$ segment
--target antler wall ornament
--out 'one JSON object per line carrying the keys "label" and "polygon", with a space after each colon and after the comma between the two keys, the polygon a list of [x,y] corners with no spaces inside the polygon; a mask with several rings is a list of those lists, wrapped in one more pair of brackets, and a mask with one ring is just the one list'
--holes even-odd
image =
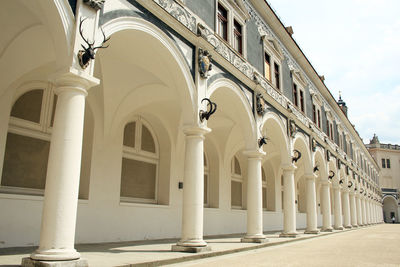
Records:
{"label": "antler wall ornament", "polygon": [[211,115],[214,114],[217,109],[217,104],[213,102],[208,98],[203,98],[201,102],[202,104],[204,100],[205,101],[207,102],[207,107],[209,107],[210,108],[206,111],[200,110],[199,114],[200,120],[202,123],[204,119],[208,120]]}
{"label": "antler wall ornament", "polygon": [[339,184],[343,184],[344,182],[344,180],[342,178],[340,181],[339,179]]}
{"label": "antler wall ornament", "polygon": [[87,19],[86,18],[82,19],[81,17],[79,28],[79,32],[82,38],[88,46],[89,47],[85,47],[85,46],[81,44],[81,45],[84,50],[79,50],[77,55],[79,60],[79,63],[82,68],[82,69],[86,69],[89,64],[91,60],[95,58],[96,49],[104,48],[108,48],[109,46],[110,45],[104,46],[102,45],[109,40],[110,40],[110,37],[106,38],[105,34],[102,28],[101,29],[103,36],[103,40],[101,45],[95,47],[94,45],[95,41],[91,42],[83,36],[82,27],[83,22]]}
{"label": "antler wall ornament", "polygon": [[360,190],[361,195],[362,194],[364,193],[364,189],[362,187]]}
{"label": "antler wall ornament", "polygon": [[329,180],[332,180],[335,175],[335,174],[331,169],[329,172],[330,175],[328,177]]}
{"label": "antler wall ornament", "polygon": [[314,173],[318,171],[319,171],[319,166],[318,165],[314,167],[313,171]]}
{"label": "antler wall ornament", "polygon": [[356,186],[354,189],[354,191],[357,191],[358,190]]}
{"label": "antler wall ornament", "polygon": [[296,162],[295,163],[300,159],[302,155],[301,152],[295,149],[294,152],[295,155],[292,157],[292,162]]}
{"label": "antler wall ornament", "polygon": [[265,144],[267,144],[267,140],[270,140],[266,137],[263,136],[259,138],[258,141],[259,148],[260,148]]}
{"label": "antler wall ornament", "polygon": [[351,188],[353,186],[353,182],[351,181],[349,181],[348,184],[348,188]]}

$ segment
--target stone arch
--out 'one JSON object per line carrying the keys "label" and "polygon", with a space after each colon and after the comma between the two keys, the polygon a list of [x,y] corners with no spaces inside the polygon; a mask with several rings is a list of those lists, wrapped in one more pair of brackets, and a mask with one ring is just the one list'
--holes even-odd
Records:
{"label": "stone arch", "polygon": [[313,173],[313,169],[311,155],[308,142],[305,137],[302,133],[297,133],[293,141],[293,150],[297,150],[301,152],[302,156],[295,164],[297,168],[295,172],[295,183],[296,195],[298,211],[302,213],[306,213],[307,209],[307,195],[306,182],[305,175],[309,175]]}
{"label": "stone arch", "polygon": [[382,200],[383,206],[384,221],[387,223],[391,223],[391,216],[394,213],[396,223],[400,221],[399,217],[398,208],[398,201],[394,196],[390,195],[385,195]]}
{"label": "stone arch", "polygon": [[[232,81],[226,78],[219,78],[207,87],[207,97],[218,104],[218,113],[224,113],[221,115],[228,119],[235,124],[239,126],[241,134],[244,140],[243,147],[248,150],[257,149],[257,139],[256,124],[250,104],[248,99],[240,87]],[[214,120],[209,122],[212,129],[215,125],[213,125]]]}
{"label": "stone arch", "polygon": [[[105,118],[105,127],[111,126],[119,122],[118,118],[128,111],[130,106],[132,106],[132,100],[136,101],[141,106],[161,101],[175,101],[174,106],[181,110],[180,124],[185,125],[191,125],[196,122],[198,117],[197,110],[196,91],[192,76],[188,66],[179,49],[176,45],[163,31],[152,24],[140,18],[126,17],[120,17],[107,22],[103,25],[104,31],[108,33],[113,39],[113,46],[108,49],[99,52],[102,74],[110,71],[110,75],[117,75],[108,67],[113,66],[118,66],[119,62],[113,61],[113,56],[125,59],[121,63],[130,66],[135,66],[136,71],[146,77],[136,84],[130,87],[126,84],[121,84],[120,87],[126,87],[125,91],[121,93],[117,106],[113,108],[111,118]],[[150,53],[158,55],[158,62],[150,61],[145,56]],[[128,43],[137,48],[133,51],[126,51]],[[138,95],[146,94],[138,101]],[[109,87],[113,87],[112,83],[108,83]],[[107,98],[107,93],[105,89],[106,94],[102,97]],[[142,103],[143,99],[148,103]],[[136,51],[140,50],[140,54]]]}

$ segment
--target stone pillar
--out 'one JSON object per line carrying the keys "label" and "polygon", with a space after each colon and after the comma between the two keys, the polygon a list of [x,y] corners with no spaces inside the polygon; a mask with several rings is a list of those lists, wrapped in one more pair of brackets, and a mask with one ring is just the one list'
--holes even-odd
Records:
{"label": "stone pillar", "polygon": [[322,207],[323,221],[322,231],[325,232],[332,232],[333,228],[332,229],[331,216],[331,206],[330,191],[330,187],[329,189],[330,182],[324,179],[321,183],[321,192],[322,204],[321,202]]}
{"label": "stone pillar", "polygon": [[362,226],[363,225],[362,216],[362,209],[361,198],[359,194],[356,194],[356,201],[357,217],[357,221],[359,226]]}
{"label": "stone pillar", "polygon": [[363,225],[367,225],[367,221],[366,206],[366,202],[364,197],[363,196],[361,200],[362,206],[362,217]]}
{"label": "stone pillar", "polygon": [[308,234],[317,234],[320,232],[317,228],[317,218],[316,197],[316,193],[315,182],[316,176],[313,174],[307,174],[309,175],[305,175],[306,183],[307,206],[307,227],[305,233]]}
{"label": "stone pillar", "polygon": [[351,225],[354,227],[358,227],[357,222],[357,213],[356,200],[354,190],[353,190],[349,193],[350,195],[350,209]]}
{"label": "stone pillar", "polygon": [[343,195],[343,209],[344,219],[343,217],[344,227],[347,228],[352,228],[351,224],[350,213],[350,207],[349,196],[349,192],[348,188],[346,188],[342,191]]}
{"label": "stone pillar", "polygon": [[371,202],[369,198],[367,198],[367,208],[368,220],[368,224],[372,224],[372,213],[371,206]]}
{"label": "stone pillar", "polygon": [[28,265],[28,261],[61,261],[72,265],[77,262],[83,266],[88,265],[85,260],[79,261],[81,255],[74,249],[76,219],[78,199],[82,146],[85,103],[85,98],[89,88],[99,83],[97,79],[88,76],[84,78],[72,71],[56,76],[54,80],[55,86],[55,93],[58,97],[55,114],[54,123],[52,131],[47,171],[40,237],[39,248],[28,258],[23,259],[22,265]]}
{"label": "stone pillar", "polygon": [[265,152],[255,151],[248,151],[244,153],[248,158],[247,179],[247,232],[245,237],[241,239],[241,242],[260,243],[266,242],[267,240],[263,234],[263,223],[262,216],[263,218],[262,199],[262,179],[261,162],[262,158],[265,154]]}
{"label": "stone pillar", "polygon": [[211,249],[203,239],[203,220],[204,186],[204,161],[203,154],[204,149],[203,145],[204,139],[204,135],[212,131],[206,127],[195,127],[187,127],[183,129],[185,136],[185,154],[183,192],[182,215],[182,233],[181,239],[177,244],[172,246],[172,251],[197,252],[207,251]]}
{"label": "stone pillar", "polygon": [[284,198],[283,202],[284,206],[284,227],[283,231],[280,235],[280,237],[297,237],[298,233],[296,231],[296,216],[295,195],[294,172],[296,168],[293,164],[283,167],[283,171],[284,193]]}
{"label": "stone pillar", "polygon": [[333,186],[334,194],[334,213],[335,217],[334,224],[334,229],[337,230],[342,230],[344,229],[342,223],[342,216],[341,199],[340,185],[335,185]]}

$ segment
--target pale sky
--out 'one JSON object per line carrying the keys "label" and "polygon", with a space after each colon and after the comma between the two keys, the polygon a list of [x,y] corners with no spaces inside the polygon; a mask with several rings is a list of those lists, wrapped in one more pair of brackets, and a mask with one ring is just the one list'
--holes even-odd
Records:
{"label": "pale sky", "polygon": [[369,142],[375,132],[377,134],[381,143],[400,144],[400,0],[267,0],[271,5],[282,21],[285,26],[292,26],[294,30],[294,38],[318,73],[325,76],[325,83],[337,100],[341,90],[342,98],[346,103],[349,109],[348,114],[350,122],[354,124],[365,144]]}

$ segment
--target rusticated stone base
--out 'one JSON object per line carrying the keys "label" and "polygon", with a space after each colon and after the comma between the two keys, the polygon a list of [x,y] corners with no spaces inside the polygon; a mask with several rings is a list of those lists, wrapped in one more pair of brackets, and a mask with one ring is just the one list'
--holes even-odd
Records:
{"label": "rusticated stone base", "polygon": [[211,247],[210,246],[194,247],[187,246],[173,245],[172,247],[172,251],[176,252],[180,252],[197,253],[206,252],[211,251]]}
{"label": "rusticated stone base", "polygon": [[22,261],[21,266],[24,267],[88,267],[88,261],[85,259],[70,260],[62,261],[48,261],[34,260],[28,257],[27,258],[23,258]]}
{"label": "rusticated stone base", "polygon": [[306,234],[320,234],[320,231],[319,230],[315,230],[307,231],[307,230],[303,233]]}
{"label": "rusticated stone base", "polygon": [[267,238],[249,238],[243,237],[245,238],[241,238],[241,242],[244,243],[265,243],[269,241]]}

